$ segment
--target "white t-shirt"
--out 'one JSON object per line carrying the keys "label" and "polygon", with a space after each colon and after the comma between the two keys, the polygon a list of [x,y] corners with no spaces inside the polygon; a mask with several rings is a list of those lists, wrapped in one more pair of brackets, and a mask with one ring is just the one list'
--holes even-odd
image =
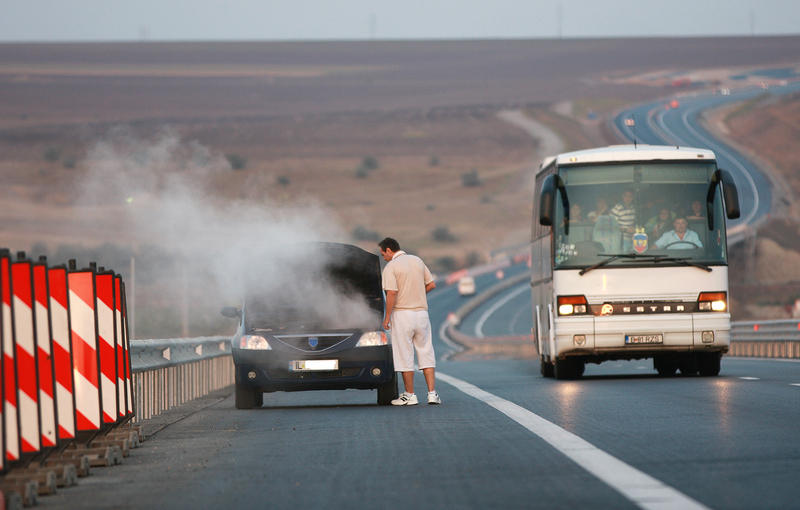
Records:
{"label": "white t-shirt", "polygon": [[425,286],[433,280],[433,276],[425,264],[419,257],[408,254],[402,250],[395,253],[392,259],[385,267],[382,273],[382,286],[385,291],[398,291],[394,309],[402,310],[428,310]]}

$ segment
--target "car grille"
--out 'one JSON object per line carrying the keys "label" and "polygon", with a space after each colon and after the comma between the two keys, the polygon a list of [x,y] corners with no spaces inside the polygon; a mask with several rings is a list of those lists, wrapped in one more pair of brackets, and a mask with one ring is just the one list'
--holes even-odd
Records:
{"label": "car grille", "polygon": [[323,351],[337,345],[342,342],[350,338],[352,334],[346,333],[333,335],[329,334],[325,335],[285,335],[275,336],[276,339],[282,343],[297,350],[305,352],[318,352]]}

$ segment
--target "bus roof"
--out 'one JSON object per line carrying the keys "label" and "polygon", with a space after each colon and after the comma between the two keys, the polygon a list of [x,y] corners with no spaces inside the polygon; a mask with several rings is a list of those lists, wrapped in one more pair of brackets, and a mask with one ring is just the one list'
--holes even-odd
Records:
{"label": "bus roof", "polygon": [[558,165],[565,165],[587,163],[604,163],[622,161],[648,161],[665,160],[669,161],[684,160],[696,160],[715,161],[715,155],[711,150],[687,147],[651,145],[637,144],[639,145],[617,145],[571,152],[559,154],[556,158]]}

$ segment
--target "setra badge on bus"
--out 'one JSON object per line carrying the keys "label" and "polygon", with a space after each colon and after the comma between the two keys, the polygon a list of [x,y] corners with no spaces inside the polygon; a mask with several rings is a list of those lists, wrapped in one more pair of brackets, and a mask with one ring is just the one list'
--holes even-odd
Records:
{"label": "setra badge on bus", "polygon": [[634,250],[638,253],[642,254],[647,250],[648,242],[648,237],[643,228],[636,230],[632,237],[632,245]]}

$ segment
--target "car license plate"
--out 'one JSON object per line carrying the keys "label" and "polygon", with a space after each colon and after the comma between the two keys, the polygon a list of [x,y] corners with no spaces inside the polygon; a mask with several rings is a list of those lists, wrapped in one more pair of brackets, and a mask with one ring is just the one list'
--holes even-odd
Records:
{"label": "car license plate", "polygon": [[663,343],[663,334],[651,334],[649,335],[625,335],[625,344],[659,344]]}
{"label": "car license plate", "polygon": [[334,371],[339,369],[338,360],[335,359],[331,360],[295,360],[290,362],[289,371]]}

